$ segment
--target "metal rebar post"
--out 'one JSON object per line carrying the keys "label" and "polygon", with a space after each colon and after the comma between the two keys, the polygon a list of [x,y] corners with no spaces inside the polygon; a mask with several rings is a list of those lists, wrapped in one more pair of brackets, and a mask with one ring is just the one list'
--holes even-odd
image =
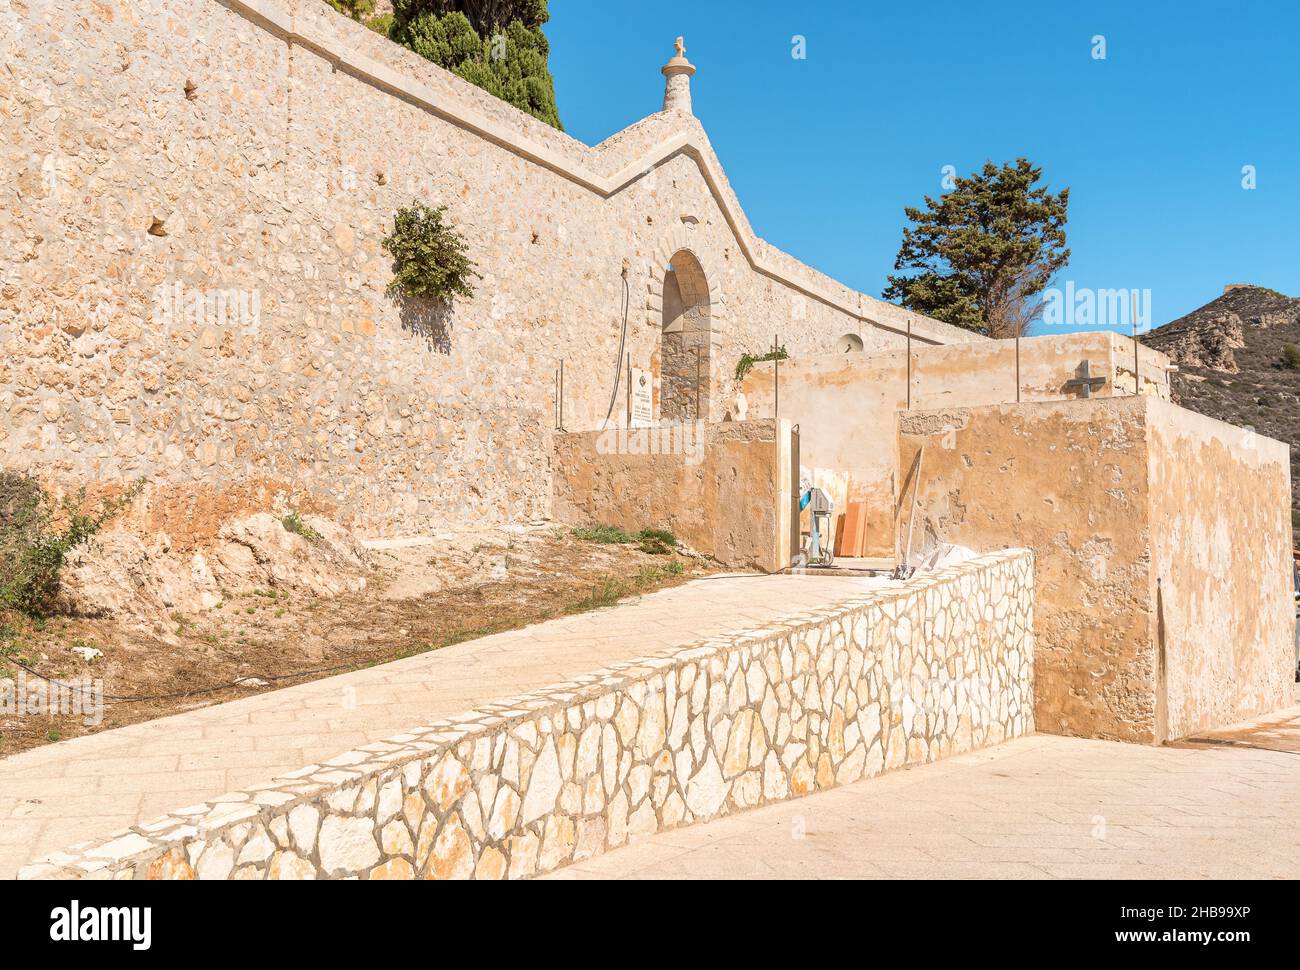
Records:
{"label": "metal rebar post", "polygon": [[1015,339],[1015,358],[1016,380],[1016,402],[1020,404],[1021,400],[1021,338],[1018,333]]}
{"label": "metal rebar post", "polygon": [[779,347],[779,333],[774,335],[773,351],[774,373],[774,418],[779,419],[779,372],[780,360],[778,355]]}
{"label": "metal rebar post", "polygon": [[907,345],[906,350],[907,360],[906,377],[907,391],[906,396],[907,410],[911,411],[912,397],[912,321],[909,315],[907,323]]}
{"label": "metal rebar post", "polygon": [[1138,295],[1136,290],[1132,290],[1131,313],[1132,337],[1134,344],[1134,365],[1135,387],[1135,396],[1141,396],[1140,371],[1140,363],[1139,359],[1140,347],[1137,334]]}

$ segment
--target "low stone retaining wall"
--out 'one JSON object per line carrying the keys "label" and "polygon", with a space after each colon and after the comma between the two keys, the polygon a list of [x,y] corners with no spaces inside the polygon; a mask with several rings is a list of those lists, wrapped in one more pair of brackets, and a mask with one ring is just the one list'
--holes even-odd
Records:
{"label": "low stone retaining wall", "polygon": [[695,643],[417,729],[293,773],[261,788],[230,794],[27,867],[19,878],[181,879],[406,878],[522,878],[614,849],[636,836],[704,820],[996,743],[1033,730],[1033,554],[1020,550],[992,554],[865,595],[818,614],[800,614],[758,630]]}

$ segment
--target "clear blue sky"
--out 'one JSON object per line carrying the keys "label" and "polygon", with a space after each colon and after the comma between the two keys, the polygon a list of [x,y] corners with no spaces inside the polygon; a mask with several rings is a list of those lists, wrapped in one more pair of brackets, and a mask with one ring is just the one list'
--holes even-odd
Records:
{"label": "clear blue sky", "polygon": [[[562,119],[570,134],[592,145],[661,107],[663,83],[658,71],[681,33],[698,72],[693,81],[694,106],[757,233],[828,275],[879,296],[900,243],[904,207],[940,192],[943,165],[966,175],[990,159],[1000,163],[1024,155],[1041,166],[1052,189],[1070,186],[1070,264],[1057,279],[1080,287],[1151,289],[1153,325],[1164,324],[1218,296],[1226,282],[1252,282],[1300,297],[1300,0],[1189,0],[1027,4],[946,0],[884,3],[831,0],[821,3],[683,0],[551,0],[551,61]],[[806,60],[791,57],[793,35],[806,37]],[[1093,36],[1106,36],[1106,60],[1093,60]],[[1245,165],[1256,167],[1257,189],[1241,188]]]}

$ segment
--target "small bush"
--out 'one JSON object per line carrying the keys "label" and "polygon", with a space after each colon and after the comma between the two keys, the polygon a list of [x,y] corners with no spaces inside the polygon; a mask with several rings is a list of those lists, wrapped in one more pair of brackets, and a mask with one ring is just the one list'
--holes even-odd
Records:
{"label": "small bush", "polygon": [[[306,523],[296,510],[290,512],[281,519],[281,524],[286,531],[297,535],[312,543],[317,543],[323,537]],[[270,598],[275,598],[273,593]],[[258,595],[267,595],[262,593]]]}
{"label": "small bush", "polygon": [[671,553],[677,544],[677,538],[668,530],[647,528],[635,533],[630,533],[620,527],[607,525],[600,526],[576,528],[572,532],[577,539],[603,544],[637,544],[642,552],[655,555],[666,555]]}
{"label": "small bush", "polygon": [[420,203],[398,210],[394,217],[394,231],[382,243],[384,250],[394,258],[394,277],[387,287],[412,296],[429,297],[446,302],[457,296],[471,298],[474,292],[471,279],[481,279],[472,260],[467,256],[467,244],[455,228],[444,221],[445,207],[434,209]]}
{"label": "small bush", "polygon": [[355,20],[362,21],[373,13],[375,8],[375,0],[326,0],[327,3],[337,11],[346,15]]}
{"label": "small bush", "polygon": [[603,544],[625,544],[635,541],[632,535],[621,528],[614,526],[603,525],[591,527],[581,527],[571,530],[574,537],[584,541],[588,541]]}
{"label": "small bush", "polygon": [[1286,367],[1293,370],[1300,370],[1300,346],[1293,344],[1285,344],[1283,354],[1283,361]]}
{"label": "small bush", "polygon": [[390,13],[375,16],[374,12],[376,5],[375,0],[324,0],[335,10],[366,26],[381,35],[388,36],[394,16]]}
{"label": "small bush", "polygon": [[86,504],[85,489],[55,504],[34,479],[24,474],[1,472],[0,477],[0,613],[14,611],[36,616],[47,612],[52,605],[67,556],[74,548],[90,541],[139,494],[144,482],[138,480],[118,498],[101,500],[99,508],[90,514],[82,511]]}
{"label": "small bush", "polygon": [[636,537],[640,544],[640,551],[648,554],[661,555],[667,555],[671,553],[678,543],[674,534],[666,530],[654,529],[643,529]]}
{"label": "small bush", "polygon": [[647,587],[658,585],[668,579],[681,576],[686,569],[680,561],[675,559],[664,565],[648,565],[641,568],[636,575],[629,579],[619,576],[609,575],[601,578],[592,589],[589,595],[566,606],[564,612],[570,614],[587,612],[612,606],[624,598],[642,591]]}

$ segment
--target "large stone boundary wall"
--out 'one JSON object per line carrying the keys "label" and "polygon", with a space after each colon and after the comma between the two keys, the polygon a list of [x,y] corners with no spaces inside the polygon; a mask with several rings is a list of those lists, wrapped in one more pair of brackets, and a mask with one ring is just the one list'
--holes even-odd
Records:
{"label": "large stone boundary wall", "polygon": [[[916,546],[926,550],[945,540],[984,550],[1007,545],[1034,549],[1037,559],[1035,720],[1039,731],[1155,744],[1256,716],[1291,704],[1295,618],[1290,586],[1289,447],[1148,396],[902,413],[898,419],[899,467],[911,470],[920,446],[926,447],[917,495]],[[912,478],[903,481],[897,527],[901,536],[910,528]]]}
{"label": "large stone boundary wall", "polygon": [[[841,513],[850,501],[865,502],[867,517],[865,556],[886,558],[897,555],[894,513],[901,476],[895,449],[880,444],[894,440],[897,413],[910,408],[920,410],[1037,401],[1060,401],[1081,398],[1081,389],[1068,383],[1078,378],[1086,361],[1091,377],[1105,379],[1092,393],[1099,398],[1133,394],[1134,342],[1109,331],[1027,338],[1020,341],[994,340],[955,347],[914,346],[909,367],[907,350],[794,357],[779,364],[779,415],[801,425],[801,463],[810,470],[814,483],[826,491]],[[777,371],[772,364],[757,364],[742,383],[750,418],[771,418],[777,407]],[[1168,357],[1143,347],[1139,360],[1145,393],[1168,399]]]}
{"label": "large stone boundary wall", "polygon": [[734,636],[714,638],[482,708],[334,758],[257,789],[228,795],[26,868],[19,878],[174,879],[403,878],[525,878],[616,848],[630,839],[964,752],[1033,731],[1033,559],[1025,550],[981,557],[845,603]]}
{"label": "large stone boundary wall", "polygon": [[[593,148],[574,141],[312,0],[30,0],[6,10],[0,29],[7,74],[0,95],[4,166],[11,175],[0,195],[0,467],[39,467],[54,481],[73,485],[148,480],[141,531],[165,531],[167,509],[185,508],[198,524],[261,508],[270,500],[334,511],[371,535],[392,535],[529,519],[548,514],[556,368],[565,362],[565,427],[598,428],[625,360],[658,376],[666,269],[678,253],[692,254],[704,273],[701,313],[711,331],[705,390],[723,416],[736,358],[768,344],[776,330],[795,352],[827,350],[850,331],[875,348],[898,343],[909,319],[922,339],[943,342],[976,338],[853,292],[783,255],[753,234],[697,119],[683,112],[659,112]],[[380,246],[397,208],[415,201],[447,206],[483,276],[475,296],[448,311],[386,294],[391,268]],[[647,64],[646,107],[659,102],[659,64]]]}
{"label": "large stone boundary wall", "polygon": [[789,422],[758,421],[715,424],[693,422],[656,428],[557,435],[553,474],[555,486],[554,515],[556,521],[576,525],[614,525],[633,532],[646,528],[666,528],[692,548],[728,566],[773,571],[788,567],[797,548],[791,533],[797,486],[797,459]]}

